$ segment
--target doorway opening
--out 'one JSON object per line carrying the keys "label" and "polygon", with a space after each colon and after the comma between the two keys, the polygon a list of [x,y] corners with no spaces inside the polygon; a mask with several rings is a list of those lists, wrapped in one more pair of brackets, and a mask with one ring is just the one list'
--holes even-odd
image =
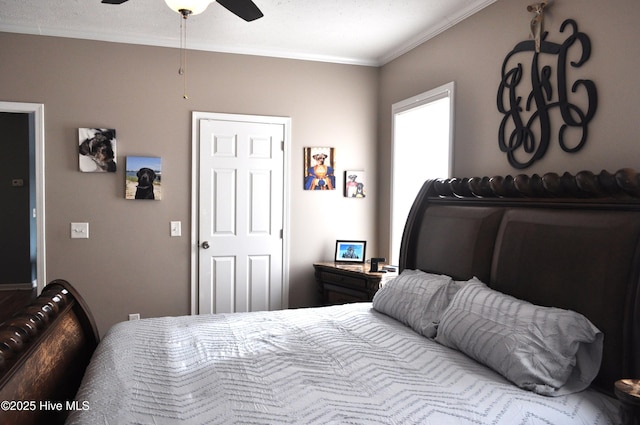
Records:
{"label": "doorway opening", "polygon": [[44,104],[12,102],[0,102],[0,112],[21,117],[18,121],[24,123],[24,142],[29,144],[29,148],[16,150],[28,156],[26,161],[28,169],[24,174],[11,177],[8,182],[9,190],[15,191],[28,190],[26,205],[19,213],[28,217],[20,217],[29,223],[25,225],[27,229],[20,238],[26,239],[19,243],[29,247],[26,254],[29,258],[26,275],[29,282],[21,282],[6,282],[1,285],[2,289],[22,289],[26,286],[36,287],[39,293],[46,283],[45,203],[44,170]]}
{"label": "doorway opening", "polygon": [[449,178],[452,168],[452,159],[454,108],[454,83],[452,82],[392,105],[392,132],[391,199],[390,260],[391,264],[398,264],[401,239],[407,217],[413,202],[425,180],[437,178]]}

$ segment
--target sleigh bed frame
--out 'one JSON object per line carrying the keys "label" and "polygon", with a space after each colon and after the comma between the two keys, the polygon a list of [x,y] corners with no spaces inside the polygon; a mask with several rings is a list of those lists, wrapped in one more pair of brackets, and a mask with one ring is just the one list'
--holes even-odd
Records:
{"label": "sleigh bed frame", "polygon": [[[399,269],[420,269],[427,272],[445,274],[457,280],[466,280],[476,276],[493,289],[536,304],[574,310],[589,318],[605,335],[602,365],[592,387],[613,396],[615,381],[640,376],[640,177],[634,170],[623,169],[613,174],[603,171],[598,174],[589,172],[525,176],[436,180],[426,181],[409,214],[401,246]],[[73,398],[91,356],[98,343],[98,334],[91,314],[81,297],[67,282],[58,280],[48,285],[34,303],[0,326],[0,400],[46,402],[64,402]],[[68,411],[65,407],[61,411],[43,410],[38,403],[35,409],[0,411],[0,424],[61,423]],[[637,421],[637,407],[632,396],[623,416],[626,421]]]}
{"label": "sleigh bed frame", "polygon": [[640,190],[640,176],[632,169],[623,169],[613,174],[603,171],[597,175],[589,172],[526,176],[438,180],[426,182],[413,205],[406,226],[400,252],[400,269],[418,269],[450,275],[455,279],[464,280],[476,276],[496,290],[536,304],[574,310],[586,316],[605,333],[604,359],[595,385],[610,394],[613,390],[613,383],[620,378],[640,375]]}
{"label": "sleigh bed frame", "polygon": [[9,403],[0,410],[0,425],[18,424],[26,425],[63,423],[69,410],[67,403],[73,400],[91,356],[99,341],[98,331],[91,313],[81,296],[69,283],[63,280],[55,280],[46,286],[35,301],[0,325],[0,402]]}

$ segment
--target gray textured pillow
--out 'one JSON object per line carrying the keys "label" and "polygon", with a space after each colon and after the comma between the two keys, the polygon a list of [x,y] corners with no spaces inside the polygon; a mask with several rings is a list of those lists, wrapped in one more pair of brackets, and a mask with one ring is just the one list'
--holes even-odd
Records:
{"label": "gray textured pillow", "polygon": [[457,293],[442,316],[436,340],[444,345],[457,349],[498,372],[520,387],[543,395],[556,396],[577,392],[587,388],[598,373],[602,355],[603,334],[585,317],[573,311],[537,306],[493,290],[474,278]]}
{"label": "gray textured pillow", "polygon": [[449,276],[426,273],[419,270],[404,270],[398,277],[386,283],[375,295],[373,299],[373,308],[409,326],[417,332],[429,338],[435,337],[437,324],[443,312],[461,285],[453,281]]}

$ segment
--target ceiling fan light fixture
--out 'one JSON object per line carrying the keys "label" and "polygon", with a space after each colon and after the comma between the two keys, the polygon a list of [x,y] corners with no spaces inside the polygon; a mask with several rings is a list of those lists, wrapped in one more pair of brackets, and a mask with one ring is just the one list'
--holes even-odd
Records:
{"label": "ceiling fan light fixture", "polygon": [[190,11],[190,14],[195,15],[199,14],[205,11],[209,4],[212,3],[212,0],[165,0],[166,5],[176,12],[184,15],[183,9],[184,10]]}

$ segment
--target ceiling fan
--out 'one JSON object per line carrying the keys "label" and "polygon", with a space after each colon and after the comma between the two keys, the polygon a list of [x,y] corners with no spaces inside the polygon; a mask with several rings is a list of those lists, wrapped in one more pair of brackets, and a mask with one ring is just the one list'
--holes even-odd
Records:
{"label": "ceiling fan", "polygon": [[[254,4],[252,0],[215,0],[229,11],[248,22],[258,19],[264,16],[258,7]],[[175,11],[183,15],[198,14],[204,11],[213,0],[165,0],[168,6]],[[102,3],[118,5],[124,3],[129,0],[102,0]]]}
{"label": "ceiling fan", "polygon": [[[181,33],[180,40],[181,60],[178,72],[183,78],[184,89],[183,98],[188,100],[186,84],[186,28],[187,18],[191,15],[196,15],[203,12],[214,0],[165,0],[165,2],[170,8],[182,16],[180,27]],[[215,0],[224,7],[234,14],[248,22],[261,18],[263,14],[258,7],[254,4],[252,0]],[[102,0],[102,3],[118,5],[124,3],[129,0]]]}

